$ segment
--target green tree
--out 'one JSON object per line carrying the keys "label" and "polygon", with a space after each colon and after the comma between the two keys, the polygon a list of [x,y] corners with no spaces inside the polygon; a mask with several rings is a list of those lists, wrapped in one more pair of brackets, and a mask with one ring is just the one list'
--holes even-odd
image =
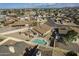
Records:
{"label": "green tree", "polygon": [[6,15],[7,13],[6,9],[5,11],[4,9],[1,14]]}
{"label": "green tree", "polygon": [[64,36],[67,41],[69,42],[76,41],[77,37],[76,37],[78,33],[73,30],[70,31]]}
{"label": "green tree", "polygon": [[37,22],[33,21],[32,25],[35,26],[37,26]]}

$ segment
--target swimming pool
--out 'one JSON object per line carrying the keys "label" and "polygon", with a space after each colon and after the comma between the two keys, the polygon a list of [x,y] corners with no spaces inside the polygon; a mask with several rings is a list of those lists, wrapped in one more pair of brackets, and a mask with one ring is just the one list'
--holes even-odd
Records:
{"label": "swimming pool", "polygon": [[43,39],[41,38],[38,38],[31,41],[36,44],[40,44],[44,45],[48,43]]}

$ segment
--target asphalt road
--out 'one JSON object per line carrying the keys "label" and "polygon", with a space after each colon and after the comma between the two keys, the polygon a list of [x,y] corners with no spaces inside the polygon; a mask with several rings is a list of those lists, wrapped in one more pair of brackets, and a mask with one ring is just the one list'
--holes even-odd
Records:
{"label": "asphalt road", "polygon": [[53,18],[48,18],[48,21],[52,27],[75,27],[79,28],[79,25],[69,25],[57,24],[55,23]]}

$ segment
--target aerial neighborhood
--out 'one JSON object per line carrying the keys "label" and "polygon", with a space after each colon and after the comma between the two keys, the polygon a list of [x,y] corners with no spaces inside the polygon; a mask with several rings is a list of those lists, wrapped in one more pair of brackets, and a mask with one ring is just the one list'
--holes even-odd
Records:
{"label": "aerial neighborhood", "polygon": [[29,9],[23,8],[25,9],[0,9],[0,56],[39,56],[37,55],[44,56],[66,56],[68,52],[72,53],[76,53],[74,54],[79,55],[79,9],[77,8],[47,8],[49,9],[44,8],[40,9],[41,8],[36,9],[32,8],[34,9],[28,8]]}

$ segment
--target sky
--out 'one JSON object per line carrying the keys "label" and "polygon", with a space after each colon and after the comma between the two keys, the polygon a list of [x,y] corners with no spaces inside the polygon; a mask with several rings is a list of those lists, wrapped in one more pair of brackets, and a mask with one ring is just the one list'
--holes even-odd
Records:
{"label": "sky", "polygon": [[12,8],[56,8],[69,7],[79,7],[79,3],[0,3],[0,9],[2,9],[9,8],[7,9]]}

